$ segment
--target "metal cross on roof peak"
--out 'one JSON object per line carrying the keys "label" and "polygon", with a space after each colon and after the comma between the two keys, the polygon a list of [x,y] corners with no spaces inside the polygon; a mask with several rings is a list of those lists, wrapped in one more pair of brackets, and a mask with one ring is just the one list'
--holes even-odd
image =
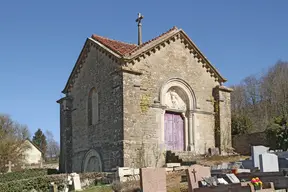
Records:
{"label": "metal cross on roof peak", "polygon": [[144,16],[140,14],[142,13],[138,13],[138,19],[137,17],[136,22],[139,24],[137,25],[141,25],[141,21],[144,17]]}
{"label": "metal cross on roof peak", "polygon": [[138,24],[138,45],[141,45],[142,43],[142,25],[141,21],[144,17],[144,16],[140,14],[142,13],[138,13],[138,19],[137,17],[136,21]]}

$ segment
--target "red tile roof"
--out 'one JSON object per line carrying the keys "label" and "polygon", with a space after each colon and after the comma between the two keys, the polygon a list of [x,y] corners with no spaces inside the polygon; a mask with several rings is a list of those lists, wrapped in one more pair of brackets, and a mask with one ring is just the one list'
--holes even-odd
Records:
{"label": "red tile roof", "polygon": [[139,46],[135,44],[131,44],[115,40],[109,39],[108,38],[93,34],[91,37],[93,39],[99,42],[107,47],[113,51],[123,56],[128,54],[132,54],[134,52],[147,45],[165,35],[177,29],[175,26],[166,32],[144,43]]}
{"label": "red tile roof", "polygon": [[130,52],[135,48],[138,46],[134,44],[132,44],[126,43],[110,39],[93,34],[91,38],[99,42],[107,47],[113,51],[114,51],[119,54],[124,55]]}
{"label": "red tile roof", "polygon": [[172,31],[176,30],[177,28],[175,25],[174,27],[165,32],[158,36],[144,43],[139,46],[137,46],[137,48],[128,53],[130,54],[149,44],[154,41],[160,38],[161,37],[162,37],[167,34],[171,32]]}

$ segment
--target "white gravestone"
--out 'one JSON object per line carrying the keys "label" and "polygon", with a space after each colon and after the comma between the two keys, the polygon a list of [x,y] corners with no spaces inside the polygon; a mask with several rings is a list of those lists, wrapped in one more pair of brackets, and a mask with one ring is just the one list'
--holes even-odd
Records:
{"label": "white gravestone", "polygon": [[261,172],[279,172],[278,156],[274,154],[266,153],[265,154],[261,154],[260,157],[260,168]]}
{"label": "white gravestone", "polygon": [[79,174],[75,173],[71,173],[71,175],[73,182],[73,187],[75,191],[82,191],[80,178]]}
{"label": "white gravestone", "polygon": [[258,168],[256,167],[260,168],[259,157],[259,155],[263,154],[268,152],[269,148],[264,146],[252,146],[251,150],[252,154],[252,159],[254,168]]}
{"label": "white gravestone", "polygon": [[240,180],[234,175],[236,174],[226,174],[227,178],[232,182],[230,183],[240,183]]}

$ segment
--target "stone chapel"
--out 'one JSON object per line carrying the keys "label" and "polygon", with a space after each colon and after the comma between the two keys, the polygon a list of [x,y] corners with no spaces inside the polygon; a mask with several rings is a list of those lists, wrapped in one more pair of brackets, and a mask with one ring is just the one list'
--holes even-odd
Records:
{"label": "stone chapel", "polygon": [[226,80],[212,65],[183,30],[175,27],[148,42],[142,43],[140,38],[138,44],[132,44],[114,40],[97,35],[93,35],[87,39],[72,71],[63,92],[66,96],[57,101],[60,105],[60,133],[61,137],[60,171],[67,172],[109,171],[117,166],[123,167],[162,166],[165,161],[165,151],[179,151],[197,155],[207,153],[209,148],[218,147],[223,155],[231,146],[231,123],[230,94],[232,90],[222,85]]}

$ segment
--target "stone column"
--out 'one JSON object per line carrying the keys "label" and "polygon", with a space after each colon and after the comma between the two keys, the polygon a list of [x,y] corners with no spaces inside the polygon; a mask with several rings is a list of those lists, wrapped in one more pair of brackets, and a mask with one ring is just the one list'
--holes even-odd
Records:
{"label": "stone column", "polygon": [[164,147],[165,146],[164,148],[166,149],[165,142],[165,113],[166,111],[162,109],[159,111],[160,121],[160,145],[161,143]]}
{"label": "stone column", "polygon": [[191,152],[194,148],[195,143],[194,136],[194,132],[193,128],[194,130],[193,123],[193,112],[191,111],[189,111],[188,116],[189,133],[189,149]]}
{"label": "stone column", "polygon": [[196,122],[195,124],[196,120],[196,118],[195,120],[196,115],[193,111],[192,114],[192,135],[193,143],[193,147],[191,151],[194,151],[195,153],[196,147]]}
{"label": "stone column", "polygon": [[185,113],[184,111],[182,114],[182,115],[184,122],[184,132],[185,136],[184,134],[185,139],[184,137],[185,142],[185,146],[184,150],[187,151],[189,150],[189,141],[188,137],[189,139],[188,133],[189,135],[189,128],[186,114]]}

